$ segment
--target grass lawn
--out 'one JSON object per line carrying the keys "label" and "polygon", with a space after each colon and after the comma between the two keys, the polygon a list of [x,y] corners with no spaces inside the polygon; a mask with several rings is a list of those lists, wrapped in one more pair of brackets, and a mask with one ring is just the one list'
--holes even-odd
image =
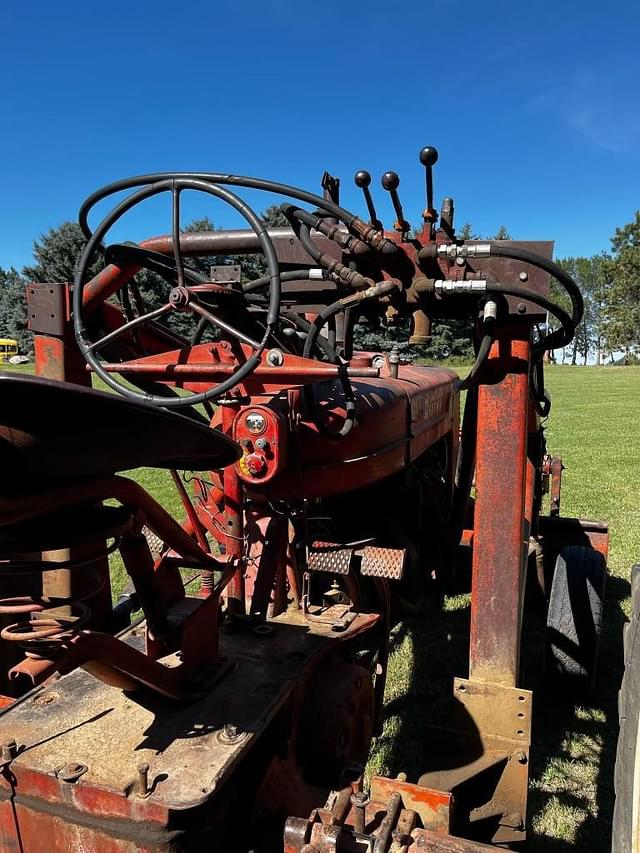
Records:
{"label": "grass lawn", "polygon": [[[566,469],[563,482],[562,514],[608,521],[612,533],[604,633],[597,687],[591,706],[549,702],[542,688],[535,693],[530,805],[531,849],[545,853],[560,851],[608,851],[613,800],[613,767],[617,730],[617,695],[622,669],[621,626],[628,608],[628,569],[640,557],[640,504],[637,493],[640,476],[640,367],[607,368],[552,366],[547,371],[547,384],[554,400],[547,431],[550,452],[563,458]],[[453,674],[465,676],[469,606],[467,595],[447,599],[443,613],[424,623],[408,620],[395,631],[386,698],[386,724],[374,747],[369,770],[395,774],[404,770],[412,781],[421,771],[424,723],[443,714]],[[135,478],[171,511],[181,517],[180,503],[168,473],[142,469]],[[123,582],[122,567],[114,563],[115,584]]]}

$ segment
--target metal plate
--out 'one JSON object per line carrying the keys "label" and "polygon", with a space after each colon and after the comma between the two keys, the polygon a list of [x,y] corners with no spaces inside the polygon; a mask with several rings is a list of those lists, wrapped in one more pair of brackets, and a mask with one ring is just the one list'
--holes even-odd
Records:
{"label": "metal plate", "polygon": [[65,322],[68,316],[67,303],[67,288],[66,284],[44,283],[31,284],[26,288],[27,306],[27,326],[30,331],[42,334],[60,336],[64,335]]}
{"label": "metal plate", "polygon": [[211,281],[223,283],[230,282],[237,283],[241,281],[241,267],[238,263],[231,265],[215,265],[210,268]]}
{"label": "metal plate", "polygon": [[360,573],[364,575],[392,580],[401,580],[404,573],[406,549],[397,549],[368,546],[363,549]]}
{"label": "metal plate", "polygon": [[531,717],[532,695],[531,691],[492,683],[458,678],[454,678],[454,694],[459,703],[460,716],[467,720],[472,720],[480,734],[508,738],[527,746],[531,739]]}
{"label": "metal plate", "polygon": [[341,543],[319,542],[314,542],[309,551],[307,566],[310,571],[321,571],[345,575],[349,573],[353,552],[352,548],[344,547]]}

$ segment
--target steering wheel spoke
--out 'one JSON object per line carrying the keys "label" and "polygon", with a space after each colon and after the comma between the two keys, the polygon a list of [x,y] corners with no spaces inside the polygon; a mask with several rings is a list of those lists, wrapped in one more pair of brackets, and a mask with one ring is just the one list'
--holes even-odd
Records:
{"label": "steering wheel spoke", "polygon": [[[90,367],[110,387],[129,398],[169,408],[195,405],[224,395],[255,369],[278,321],[280,309],[280,271],[273,243],[266,228],[255,212],[231,190],[201,176],[181,175],[153,179],[116,205],[104,218],[90,237],[78,264],[73,291],[73,316],[77,343]],[[174,270],[171,263],[156,256],[149,257],[148,269],[168,273],[178,285],[172,288],[167,304],[132,319],[95,341],[90,340],[89,328],[84,319],[87,271],[98,252],[102,249],[105,235],[131,208],[160,193],[169,193],[171,197],[171,227]],[[203,392],[174,398],[137,391],[122,383],[98,354],[100,349],[141,325],[159,318],[173,310],[192,313],[207,322],[218,328],[224,335],[235,339],[251,348],[251,354],[239,363],[230,376]],[[232,306],[244,298],[242,292],[219,286],[184,266],[180,243],[180,197],[185,190],[197,191],[219,198],[234,208],[247,222],[256,235],[267,264],[269,296],[263,336],[259,341],[220,317],[200,300],[199,296],[219,296],[226,303],[228,296],[233,295]],[[145,266],[145,249],[131,244],[121,244],[117,250],[124,256],[130,256],[139,268]],[[137,270],[133,265],[131,276]]]}
{"label": "steering wheel spoke", "polygon": [[225,333],[236,338],[249,346],[256,352],[261,349],[261,344],[257,341],[215,315],[199,302],[192,298],[189,303],[189,308],[195,313],[202,317]]}
{"label": "steering wheel spoke", "polygon": [[146,323],[157,319],[172,310],[172,305],[168,303],[159,308],[137,317],[120,326],[101,338],[97,341],[88,344],[87,350],[91,352],[98,350],[103,346],[117,339],[127,332]]}

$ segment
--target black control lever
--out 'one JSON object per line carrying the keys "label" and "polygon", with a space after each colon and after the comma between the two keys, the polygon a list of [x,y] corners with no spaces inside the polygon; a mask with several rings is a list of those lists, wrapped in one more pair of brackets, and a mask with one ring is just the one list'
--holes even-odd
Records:
{"label": "black control lever", "polygon": [[371,182],[371,174],[365,170],[359,170],[354,177],[354,181],[357,187],[362,189],[369,215],[371,225],[377,230],[382,231],[383,227],[377,215],[369,187]]}
{"label": "black control lever", "polygon": [[394,229],[405,235],[410,229],[410,224],[404,219],[402,206],[397,191],[400,181],[399,176],[394,172],[391,171],[384,173],[381,180],[382,187],[390,193],[391,199],[393,204],[397,219],[394,225]]}
{"label": "black control lever", "polygon": [[419,156],[420,161],[425,168],[426,174],[426,207],[423,213],[424,222],[433,223],[437,220],[437,213],[434,208],[433,203],[433,167],[438,159],[438,153],[437,149],[431,146],[426,146],[421,149]]}

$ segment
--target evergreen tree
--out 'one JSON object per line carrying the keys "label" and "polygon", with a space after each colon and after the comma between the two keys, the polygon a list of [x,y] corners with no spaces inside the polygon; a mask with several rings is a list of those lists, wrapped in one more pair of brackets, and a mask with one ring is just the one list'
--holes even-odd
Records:
{"label": "evergreen tree", "polygon": [[604,325],[609,352],[622,351],[624,360],[632,360],[640,347],[640,210],[638,210],[633,221],[617,229],[612,239],[613,257],[610,269],[611,273],[611,282],[606,299],[606,317]]}
{"label": "evergreen tree", "polygon": [[13,267],[7,270],[0,268],[0,336],[16,339],[20,354],[29,355],[33,352],[33,345],[32,334],[27,330],[26,287],[26,281]]}

